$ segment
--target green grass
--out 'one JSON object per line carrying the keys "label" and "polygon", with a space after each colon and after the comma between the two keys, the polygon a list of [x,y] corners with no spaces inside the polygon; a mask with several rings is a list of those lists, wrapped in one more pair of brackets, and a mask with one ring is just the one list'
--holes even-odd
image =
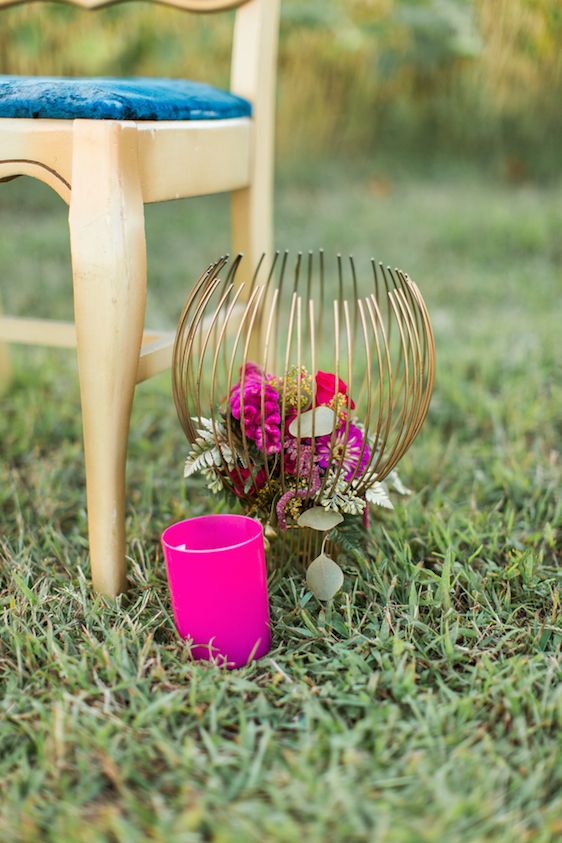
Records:
{"label": "green grass", "polygon": [[[438,353],[437,386],[426,427],[400,467],[415,495],[375,525],[377,553],[357,568],[347,565],[345,586],[330,606],[322,606],[306,592],[300,570],[271,580],[274,647],[269,657],[241,671],[226,672],[193,662],[173,632],[158,536],[170,521],[207,510],[208,500],[196,486],[186,491],[181,475],[185,448],[165,375],[138,388],[130,442],[128,523],[131,591],[112,605],[90,595],[77,382],[73,356],[57,351],[15,350],[15,377],[0,410],[0,541],[2,626],[0,642],[0,839],[8,841],[164,841],[168,843],[280,841],[403,843],[474,841],[553,843],[562,837],[562,791],[559,562],[555,532],[560,523],[560,333],[562,185],[509,187],[484,174],[447,169],[423,175],[373,165],[324,162],[282,175],[277,194],[277,245],[308,249],[320,245],[400,265],[420,283],[433,316]],[[24,315],[72,316],[65,206],[40,186],[14,181],[0,187],[0,278],[6,310]],[[223,196],[149,208],[150,285],[149,322],[173,325],[185,294],[202,266],[227,248],[228,207]]]}

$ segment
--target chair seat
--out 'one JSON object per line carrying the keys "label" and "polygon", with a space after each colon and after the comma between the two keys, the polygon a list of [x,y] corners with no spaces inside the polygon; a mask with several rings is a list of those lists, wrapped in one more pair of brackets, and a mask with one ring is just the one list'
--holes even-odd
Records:
{"label": "chair seat", "polygon": [[0,118],[87,119],[149,121],[169,120],[190,121],[229,119],[250,116],[252,112],[251,103],[245,99],[206,84],[186,80],[139,78],[120,79],[112,78],[80,78],[0,76]]}

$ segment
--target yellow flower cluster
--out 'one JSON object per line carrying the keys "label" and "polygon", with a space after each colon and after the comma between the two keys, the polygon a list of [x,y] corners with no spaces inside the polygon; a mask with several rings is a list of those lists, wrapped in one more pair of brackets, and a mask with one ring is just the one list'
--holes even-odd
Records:
{"label": "yellow flower cluster", "polygon": [[296,521],[301,513],[303,500],[300,498],[296,497],[291,499],[288,503],[286,507],[286,512],[292,519]]}
{"label": "yellow flower cluster", "polygon": [[268,480],[261,489],[257,492],[255,500],[255,505],[258,510],[263,510],[267,512],[270,508],[271,502],[280,490],[281,486],[279,480]]}
{"label": "yellow flower cluster", "polygon": [[338,391],[330,401],[327,406],[333,410],[341,423],[346,422],[349,416],[347,404],[348,399],[346,395]]}
{"label": "yellow flower cluster", "polygon": [[288,370],[284,380],[283,392],[285,400],[285,407],[300,410],[306,409],[310,404],[312,397],[312,377],[304,366],[299,367],[295,365]]}

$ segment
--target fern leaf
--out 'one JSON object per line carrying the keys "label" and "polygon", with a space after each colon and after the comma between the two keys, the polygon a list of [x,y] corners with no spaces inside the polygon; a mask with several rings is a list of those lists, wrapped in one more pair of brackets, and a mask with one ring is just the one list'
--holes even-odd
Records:
{"label": "fern leaf", "polygon": [[376,482],[366,490],[365,495],[367,502],[371,504],[381,506],[392,510],[394,507],[388,495],[388,491],[385,485],[380,482]]}

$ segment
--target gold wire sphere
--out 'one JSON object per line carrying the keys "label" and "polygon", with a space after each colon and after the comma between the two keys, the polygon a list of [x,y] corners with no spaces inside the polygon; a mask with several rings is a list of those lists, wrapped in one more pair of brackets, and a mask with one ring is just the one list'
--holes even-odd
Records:
{"label": "gold wire sphere", "polygon": [[[354,489],[360,494],[387,476],[409,448],[427,416],[434,380],[435,360],[434,338],[427,308],[416,284],[404,272],[371,262],[366,271],[358,271],[353,258],[337,255],[329,268],[323,251],[290,257],[288,252],[276,253],[270,261],[263,255],[256,268],[250,268],[243,257],[223,257],[211,264],[199,278],[187,300],[178,324],[173,360],[173,393],[178,415],[188,441],[195,442],[206,419],[211,430],[224,432],[216,441],[218,450],[242,446],[249,465],[256,443],[248,440],[242,413],[239,430],[234,430],[229,414],[223,411],[235,384],[244,378],[245,364],[254,364],[270,378],[280,378],[281,430],[285,430],[290,414],[314,403],[315,372],[324,371],[347,383],[347,394],[354,403],[353,417],[361,424],[369,458]],[[256,509],[259,487],[233,472],[220,475],[224,489],[235,493],[245,507]],[[349,421],[342,436],[331,434],[329,464],[337,469],[323,477],[323,487],[346,476],[341,455],[349,432]],[[288,489],[282,458],[279,495]],[[311,505],[320,496],[310,490],[302,505]],[[262,462],[268,467],[263,436]],[[315,448],[315,431],[307,440]],[[259,515],[268,521],[267,511]],[[262,392],[263,415],[265,378]]]}

